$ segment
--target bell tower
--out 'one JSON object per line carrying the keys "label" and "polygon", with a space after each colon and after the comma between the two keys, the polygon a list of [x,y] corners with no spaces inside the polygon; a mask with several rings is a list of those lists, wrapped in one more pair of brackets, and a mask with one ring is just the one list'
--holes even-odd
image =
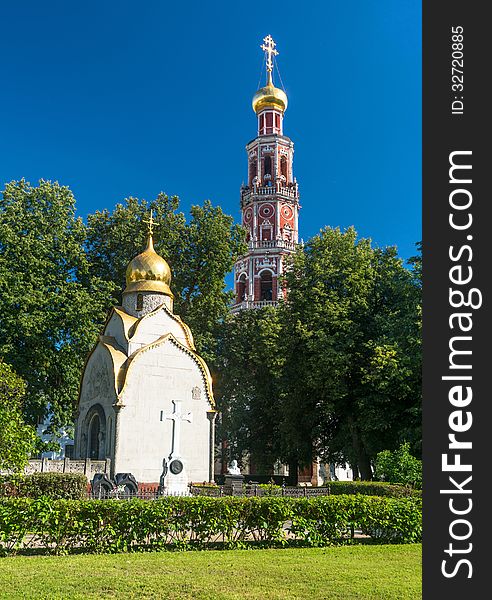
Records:
{"label": "bell tower", "polygon": [[237,260],[234,271],[235,289],[235,302],[233,312],[244,308],[257,308],[269,305],[275,306],[284,293],[278,281],[283,271],[285,257],[293,252],[298,241],[298,224],[299,198],[298,185],[293,173],[293,161],[294,145],[291,139],[283,134],[283,121],[288,102],[286,93],[273,85],[273,57],[278,54],[274,40],[268,35],[261,46],[266,58],[266,85],[258,90],[253,97],[252,106],[257,118],[257,136],[246,145],[248,164],[248,175],[247,184],[241,187],[240,198],[242,225],[246,229],[247,253]]}

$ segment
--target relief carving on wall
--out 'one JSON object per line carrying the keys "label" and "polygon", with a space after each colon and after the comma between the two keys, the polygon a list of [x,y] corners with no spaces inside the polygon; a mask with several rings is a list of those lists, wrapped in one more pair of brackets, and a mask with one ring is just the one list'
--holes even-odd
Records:
{"label": "relief carving on wall", "polygon": [[276,258],[270,257],[266,256],[268,257],[260,258],[256,258],[255,263],[256,271],[258,271],[263,268],[271,268],[275,273],[276,269]]}
{"label": "relief carving on wall", "polygon": [[89,372],[86,378],[81,399],[85,403],[93,403],[94,400],[98,400],[109,397],[111,392],[111,387],[113,375],[109,370],[105,361],[96,363],[93,360]]}

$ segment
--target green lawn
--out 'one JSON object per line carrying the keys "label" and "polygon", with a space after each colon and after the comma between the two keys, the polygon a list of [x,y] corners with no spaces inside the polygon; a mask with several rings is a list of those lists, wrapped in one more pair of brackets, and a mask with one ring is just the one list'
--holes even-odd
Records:
{"label": "green lawn", "polygon": [[44,600],[106,598],[170,599],[181,600],[194,598],[202,600],[243,599],[333,599],[337,600],[366,599],[421,599],[421,544],[379,546],[362,545],[317,549],[289,549],[165,552],[108,555],[34,556],[19,556],[0,559],[0,598]]}

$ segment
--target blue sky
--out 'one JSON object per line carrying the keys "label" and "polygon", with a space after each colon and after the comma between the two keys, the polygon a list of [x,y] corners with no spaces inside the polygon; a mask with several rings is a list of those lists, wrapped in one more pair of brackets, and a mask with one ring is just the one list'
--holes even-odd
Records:
{"label": "blue sky", "polygon": [[283,132],[295,141],[294,171],[301,191],[300,235],[306,240],[326,225],[346,227],[354,224],[360,236],[371,237],[377,245],[397,245],[402,257],[410,257],[421,234],[421,25],[420,2],[405,0],[320,0],[308,3],[290,0],[279,3],[224,2],[94,1],[19,1],[0,4],[0,62],[3,88],[0,97],[0,183],[23,177],[34,183],[40,178],[56,180],[74,190],[80,216],[114,205],[130,195],[152,200],[160,191],[181,196],[183,210],[208,198],[239,220],[239,188],[247,173],[245,144],[256,135],[256,119],[250,103],[258,84],[262,62],[261,39],[270,33],[278,44],[277,62],[289,100]]}

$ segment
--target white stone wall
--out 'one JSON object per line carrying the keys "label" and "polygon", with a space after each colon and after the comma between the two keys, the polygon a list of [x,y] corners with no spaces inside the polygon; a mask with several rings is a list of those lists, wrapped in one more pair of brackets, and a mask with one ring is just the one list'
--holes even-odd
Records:
{"label": "white stone wall", "polygon": [[180,343],[190,348],[185,331],[180,322],[170,316],[164,309],[157,313],[141,320],[135,328],[135,332],[131,340],[132,347],[130,353],[139,347],[153,343],[166,334],[171,333]]}
{"label": "white stone wall", "polygon": [[112,315],[107,324],[104,331],[104,335],[111,337],[114,337],[117,343],[122,349],[126,354],[128,349],[128,341],[125,335],[125,330],[122,321],[122,317],[115,311]]}
{"label": "white stone wall", "polygon": [[[208,481],[210,458],[210,422],[206,413],[210,408],[201,371],[194,359],[170,341],[141,353],[129,370],[126,384],[121,396],[124,407],[120,410],[118,444],[115,456],[115,472],[132,472],[139,482],[158,482],[163,471],[163,458],[168,459],[172,449],[173,424],[171,420],[160,420],[161,410],[166,416],[174,412],[173,400],[180,400],[182,413],[192,412],[192,423],[183,420],[179,425],[181,430],[180,452],[190,481]],[[200,398],[193,399],[193,388],[198,388]]]}

